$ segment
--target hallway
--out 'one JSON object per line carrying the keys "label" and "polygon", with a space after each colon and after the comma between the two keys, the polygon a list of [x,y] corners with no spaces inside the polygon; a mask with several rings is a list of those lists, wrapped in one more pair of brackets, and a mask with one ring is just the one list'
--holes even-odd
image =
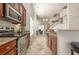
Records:
{"label": "hallway", "polygon": [[38,35],[36,39],[34,39],[32,43],[28,49],[26,54],[29,55],[52,55],[51,51],[50,50],[47,46],[47,40],[45,39],[47,39],[45,35]]}

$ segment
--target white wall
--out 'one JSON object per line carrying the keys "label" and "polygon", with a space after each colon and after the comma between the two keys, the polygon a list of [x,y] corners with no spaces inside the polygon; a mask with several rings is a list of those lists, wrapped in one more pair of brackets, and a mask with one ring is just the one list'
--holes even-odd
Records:
{"label": "white wall", "polygon": [[26,9],[26,30],[29,31],[30,31],[30,15],[32,17],[33,21],[33,31],[31,36],[30,37],[30,44],[31,44],[36,34],[35,33],[34,27],[35,29],[34,25],[35,21],[34,23],[35,18],[35,14],[33,9],[33,5],[30,3],[23,3],[23,4]]}
{"label": "white wall", "polygon": [[68,31],[59,31],[57,32],[58,40],[57,38],[58,45],[57,43],[58,47],[58,54],[70,54],[71,53],[70,48],[71,50],[70,42],[76,42],[74,41],[79,42],[79,31],[74,31],[79,29],[79,4],[77,3],[75,4],[74,2],[73,4],[69,4],[68,6],[69,10],[67,11],[70,12],[66,15],[69,17],[68,21],[69,19],[69,23],[66,24],[69,24],[69,29],[75,30],[73,31],[68,30],[70,31],[66,30]]}
{"label": "white wall", "polygon": [[37,26],[37,16],[38,15],[34,14],[34,18],[33,23],[34,21],[33,25],[33,29],[34,33],[33,35],[35,39],[36,36]]}
{"label": "white wall", "polygon": [[29,32],[30,28],[30,15],[32,17],[33,21],[33,35],[30,36],[32,37],[36,37],[36,33],[37,25],[37,16],[35,12],[34,13],[33,5],[30,3],[25,3],[24,5],[27,11],[26,14],[27,21],[26,22],[26,30],[28,30]]}
{"label": "white wall", "polygon": [[34,35],[33,34],[33,19],[34,18],[30,17],[30,36]]}
{"label": "white wall", "polygon": [[69,4],[69,28],[72,29],[79,29],[79,3],[72,3],[74,4]]}
{"label": "white wall", "polygon": [[[61,18],[66,15],[66,17],[64,19],[62,24],[56,24],[58,25],[54,26],[54,29],[79,29],[79,3],[71,3],[67,5],[67,9],[63,9],[60,13],[60,18]],[[66,18],[67,16],[67,20]]]}
{"label": "white wall", "polygon": [[[60,18],[63,18],[63,21],[64,22],[60,23],[61,20],[59,18],[59,22],[52,24],[54,25],[50,27],[56,30],[59,29],[68,29],[69,27],[68,16],[67,17],[68,9],[62,9],[59,14],[60,14]],[[50,22],[51,24],[51,20],[50,18]],[[52,19],[53,19],[53,18],[52,17]]]}
{"label": "white wall", "polygon": [[73,42],[79,42],[79,31],[71,30],[65,30],[67,31],[63,30],[61,30],[57,32],[57,39],[58,37],[57,42],[57,50],[59,55],[70,55],[71,53],[71,48],[70,43]]}
{"label": "white wall", "polygon": [[[77,31],[79,28],[79,4],[72,3],[74,4],[69,4],[68,6],[69,10],[68,8],[67,18],[68,16],[67,21],[67,25],[69,29],[72,29],[70,30],[64,30],[61,28],[63,30],[58,30],[57,33],[57,43],[58,49],[57,47],[58,51],[58,54],[60,54],[64,55],[62,54],[69,55],[71,54],[71,49],[70,51],[71,48],[70,43],[72,42],[76,42],[74,41],[79,42],[79,31]],[[64,20],[63,25],[65,25],[66,20],[65,22]],[[75,30],[76,30],[76,31],[75,32]]]}
{"label": "white wall", "polygon": [[37,19],[37,32],[39,30],[39,26],[42,25],[44,26],[44,23],[42,19]]}
{"label": "white wall", "polygon": [[29,31],[30,31],[30,15],[33,19],[34,17],[34,13],[33,8],[31,3],[23,3],[23,4],[26,9],[26,30]]}

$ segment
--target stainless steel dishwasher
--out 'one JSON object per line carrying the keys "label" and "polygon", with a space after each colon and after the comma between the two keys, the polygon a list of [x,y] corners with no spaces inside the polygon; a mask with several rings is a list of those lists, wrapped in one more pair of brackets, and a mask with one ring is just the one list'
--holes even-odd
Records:
{"label": "stainless steel dishwasher", "polygon": [[20,37],[17,39],[17,54],[20,55],[25,55],[26,53],[26,35],[24,35]]}

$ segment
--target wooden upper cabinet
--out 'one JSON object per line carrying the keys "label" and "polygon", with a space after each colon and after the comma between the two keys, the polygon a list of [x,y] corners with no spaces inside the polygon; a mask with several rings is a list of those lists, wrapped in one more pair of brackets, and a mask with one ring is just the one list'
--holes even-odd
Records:
{"label": "wooden upper cabinet", "polygon": [[13,8],[19,12],[20,12],[20,4],[18,3],[9,3],[9,5],[13,7]]}
{"label": "wooden upper cabinet", "polygon": [[[27,25],[26,24],[26,10],[24,6],[22,5],[24,4],[18,3],[7,3],[15,9],[15,10],[21,14],[20,18],[20,22],[22,25],[23,26]],[[6,7],[4,3],[0,3],[0,17],[2,17],[6,18],[5,16],[6,10],[5,12],[6,8]],[[10,21],[13,23],[16,23],[16,21],[12,22],[14,21]],[[9,11],[9,10],[8,9],[8,11]]]}
{"label": "wooden upper cabinet", "polygon": [[23,14],[23,19],[24,17],[23,22],[24,22],[23,25],[26,26],[26,9],[24,7],[23,11],[24,9]]}
{"label": "wooden upper cabinet", "polygon": [[10,51],[5,55],[16,55],[16,47],[15,47]]}
{"label": "wooden upper cabinet", "polygon": [[19,13],[20,11],[20,7],[19,3],[14,3],[14,9],[16,9]]}
{"label": "wooden upper cabinet", "polygon": [[20,4],[20,12],[22,15],[23,11],[23,6],[20,2],[19,6]]}
{"label": "wooden upper cabinet", "polygon": [[3,5],[4,4],[0,3],[0,17],[3,17],[4,16],[3,11]]}
{"label": "wooden upper cabinet", "polygon": [[20,5],[20,9],[21,19],[20,17],[21,21],[20,19],[21,22],[21,26],[23,23],[23,7],[21,3]]}
{"label": "wooden upper cabinet", "polygon": [[26,25],[26,10],[22,4],[20,4],[20,8],[21,18],[21,25],[24,26]]}
{"label": "wooden upper cabinet", "polygon": [[14,3],[10,3],[8,4],[14,8]]}

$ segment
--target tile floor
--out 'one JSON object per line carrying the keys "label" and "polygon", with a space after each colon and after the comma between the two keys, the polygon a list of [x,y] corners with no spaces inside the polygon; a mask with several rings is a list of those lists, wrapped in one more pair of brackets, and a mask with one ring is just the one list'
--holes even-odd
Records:
{"label": "tile floor", "polygon": [[37,36],[37,38],[33,40],[32,44],[30,45],[28,49],[26,54],[29,55],[52,55],[51,51],[47,46],[47,39],[45,35],[41,35]]}

